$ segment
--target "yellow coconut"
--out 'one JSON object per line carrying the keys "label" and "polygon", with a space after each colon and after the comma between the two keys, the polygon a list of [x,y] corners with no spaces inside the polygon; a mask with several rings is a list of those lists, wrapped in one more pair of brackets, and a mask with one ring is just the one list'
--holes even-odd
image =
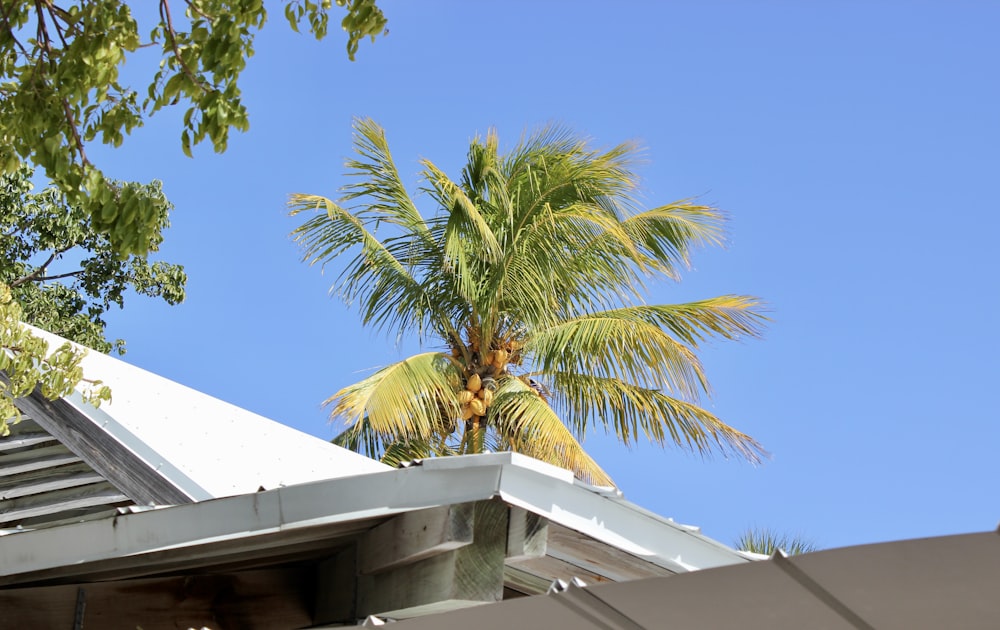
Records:
{"label": "yellow coconut", "polygon": [[462,390],[457,396],[459,404],[466,405],[475,397],[474,393],[468,390]]}
{"label": "yellow coconut", "polygon": [[481,387],[481,377],[477,374],[473,374],[468,380],[466,386],[467,390],[474,393],[479,391]]}
{"label": "yellow coconut", "polygon": [[478,392],[478,396],[483,402],[486,407],[490,406],[493,400],[494,394],[491,390],[484,388]]}
{"label": "yellow coconut", "polygon": [[484,361],[484,365],[492,365],[495,360],[495,351],[491,351],[485,354]]}
{"label": "yellow coconut", "polygon": [[509,358],[509,354],[507,350],[501,348],[493,353],[494,355],[492,363],[494,365],[498,368],[503,368],[506,364]]}
{"label": "yellow coconut", "polygon": [[485,414],[486,406],[483,401],[477,398],[472,400],[469,404],[469,408],[472,412],[473,415],[481,416]]}
{"label": "yellow coconut", "polygon": [[462,420],[467,420],[471,419],[473,415],[473,411],[469,405],[465,405],[462,409]]}

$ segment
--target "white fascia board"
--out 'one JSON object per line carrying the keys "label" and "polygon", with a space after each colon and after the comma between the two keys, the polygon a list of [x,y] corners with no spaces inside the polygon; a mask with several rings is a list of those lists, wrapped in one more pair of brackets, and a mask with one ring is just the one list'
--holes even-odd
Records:
{"label": "white fascia board", "polygon": [[[194,498],[223,497],[307,482],[391,470],[389,466],[251,412],[99,352],[88,349],[81,366],[87,379],[98,379],[111,388],[113,401],[103,403],[98,410],[75,395],[66,399],[71,405]],[[68,342],[63,338],[30,326],[32,333],[45,339],[53,350]],[[87,350],[72,343],[78,350]]]}
{"label": "white fascia board", "polygon": [[488,465],[511,465],[559,480],[567,484],[572,484],[576,481],[572,471],[518,453],[510,452],[509,452],[430,458],[411,463],[425,470],[450,470],[459,469],[466,470],[472,467]]}
{"label": "white fascia board", "polygon": [[232,549],[214,552],[211,543],[244,540],[246,549],[277,545],[280,541],[261,539],[262,535],[361,521],[418,509],[501,497],[509,503],[543,515],[555,522],[677,572],[749,561],[733,550],[664,519],[651,517],[631,504],[569,483],[535,461],[503,454],[429,460],[423,466],[290,486],[270,491],[247,494],[0,537],[0,576],[11,576],[96,562],[133,557],[137,565],[146,563],[148,554],[169,550],[190,550],[184,557],[209,558],[219,553],[232,553]]}
{"label": "white fascia board", "polygon": [[424,508],[496,497],[501,470],[496,466],[483,466],[457,474],[416,469],[396,470],[285,487],[272,490],[168,507],[56,527],[28,531],[0,537],[0,576],[8,576],[131,557],[139,564],[145,563],[144,557],[161,551],[189,549],[192,558],[211,558],[214,554],[211,543],[243,540],[248,551],[257,545],[272,546],[281,542],[257,540],[266,535],[365,520]]}
{"label": "white fascia board", "polygon": [[702,535],[699,528],[674,522],[623,499],[618,489],[592,486],[575,478],[572,472],[520,454],[510,452],[490,454],[428,459],[420,463],[425,470],[468,470],[470,466],[490,464],[502,466],[503,472],[499,493],[505,501],[544,516],[555,522],[677,572],[728,565],[752,559],[728,546]]}
{"label": "white fascia board", "polygon": [[543,480],[522,468],[515,466],[505,466],[502,474],[500,497],[509,504],[518,506],[546,517],[552,521],[675,572],[683,572],[746,562],[747,558],[721,543],[700,534],[696,529],[685,526],[651,513],[623,499],[578,487],[562,488],[556,480]]}

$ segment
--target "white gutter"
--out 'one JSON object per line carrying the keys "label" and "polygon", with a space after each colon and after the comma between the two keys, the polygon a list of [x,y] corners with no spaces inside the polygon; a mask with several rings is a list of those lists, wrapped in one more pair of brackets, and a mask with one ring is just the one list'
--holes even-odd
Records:
{"label": "white gutter", "polygon": [[0,585],[15,582],[14,576],[53,570],[62,576],[88,572],[85,565],[134,558],[136,566],[149,562],[149,572],[156,571],[157,553],[169,551],[169,562],[233,554],[233,545],[212,545],[229,541],[242,541],[239,551],[280,546],[286,532],[299,541],[309,537],[309,529],[317,528],[315,539],[322,539],[325,527],[383,517],[411,510],[498,498],[676,572],[748,562],[741,554],[684,526],[652,514],[624,500],[574,483],[570,472],[512,453],[430,459],[409,468],[316,482],[33,531],[0,537]]}

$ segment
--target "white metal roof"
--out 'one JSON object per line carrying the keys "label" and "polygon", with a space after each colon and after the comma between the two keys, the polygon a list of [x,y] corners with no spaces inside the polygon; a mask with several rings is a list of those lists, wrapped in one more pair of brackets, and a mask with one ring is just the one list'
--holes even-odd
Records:
{"label": "white metal roof", "polygon": [[[90,350],[82,364],[86,379],[100,379],[112,389],[112,401],[96,409],[75,394],[66,400],[103,430],[137,455],[196,500],[236,495],[283,486],[389,470],[386,465],[182,385],[112,357]],[[33,327],[33,333],[46,339],[53,350],[67,340]]]}

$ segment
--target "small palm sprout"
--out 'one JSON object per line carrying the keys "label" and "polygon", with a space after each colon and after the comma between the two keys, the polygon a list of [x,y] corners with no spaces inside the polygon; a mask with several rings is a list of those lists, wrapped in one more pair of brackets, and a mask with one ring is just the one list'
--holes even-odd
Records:
{"label": "small palm sprout", "polygon": [[613,432],[627,445],[642,437],[658,445],[676,444],[704,454],[716,450],[757,462],[765,452],[754,439],[729,426],[697,404],[710,388],[695,349],[708,338],[757,337],[765,320],[757,298],[732,294],[685,304],[648,305],[643,302],[644,282],[651,278],[678,279],[694,246],[722,244],[722,216],[717,209],[684,201],[641,210],[633,198],[638,183],[632,167],[638,148],[626,143],[601,152],[562,128],[546,128],[525,138],[503,155],[495,132],[473,141],[460,179],[454,182],[429,160],[422,160],[423,190],[438,208],[430,217],[421,214],[402,183],[381,127],[367,118],[355,121],[355,158],[347,163],[352,182],[339,200],[297,193],[289,201],[291,213],[307,217],[294,234],[310,264],[335,264],[341,271],[334,290],[360,313],[363,324],[396,337],[414,334],[423,345],[439,348],[404,359],[338,391],[326,401],[348,427],[335,441],[391,463],[432,456],[513,450],[569,469],[588,482],[607,486],[612,480],[582,448],[579,440],[596,425]]}
{"label": "small palm sprout", "polygon": [[765,528],[750,528],[742,533],[734,544],[735,548],[741,550],[769,556],[780,550],[787,555],[797,555],[816,551],[819,547],[812,541],[797,535],[781,534]]}

